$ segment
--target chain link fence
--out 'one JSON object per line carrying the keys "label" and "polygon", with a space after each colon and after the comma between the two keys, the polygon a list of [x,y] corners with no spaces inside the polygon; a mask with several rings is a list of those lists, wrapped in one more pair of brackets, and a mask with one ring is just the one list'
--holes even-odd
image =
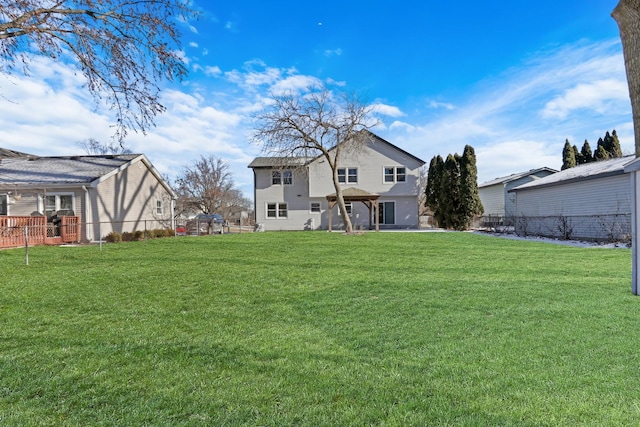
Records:
{"label": "chain link fence", "polygon": [[632,238],[631,227],[631,214],[623,214],[579,215],[522,216],[485,216],[480,218],[478,226],[497,232],[512,232],[523,237],[532,236],[554,238],[564,240],[579,240],[601,242],[617,242],[630,243]]}

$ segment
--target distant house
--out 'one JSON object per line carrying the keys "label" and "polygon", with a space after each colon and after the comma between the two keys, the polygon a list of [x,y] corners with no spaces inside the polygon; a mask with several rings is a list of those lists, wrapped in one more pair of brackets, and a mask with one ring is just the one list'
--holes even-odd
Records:
{"label": "distant house", "polygon": [[[362,151],[350,154],[341,159],[338,175],[341,183],[348,211],[355,229],[379,228],[419,228],[418,195],[423,189],[419,188],[419,170],[424,161],[368,131],[369,136]],[[330,168],[323,157],[286,159],[267,157],[260,157],[253,160],[249,166],[254,172],[255,221],[257,226],[265,230],[311,230],[337,228],[343,224],[335,204],[335,193]]]}
{"label": "distant house", "polygon": [[59,214],[79,217],[82,225],[79,240],[88,242],[97,241],[113,231],[122,232],[158,228],[173,227],[174,192],[144,154],[46,157],[34,156],[22,153],[10,156],[10,150],[0,150],[0,216],[46,216],[49,220]]}
{"label": "distant house", "polygon": [[509,192],[514,188],[519,186],[548,176],[558,171],[547,167],[543,167],[524,172],[516,173],[506,176],[494,179],[481,184],[478,187],[480,199],[484,208],[484,217],[486,221],[503,225],[513,225],[513,220],[515,213],[515,194]]}
{"label": "distant house", "polygon": [[519,186],[510,190],[515,197],[515,229],[519,235],[535,235],[567,239],[606,241],[624,240],[629,239],[631,230],[631,192],[630,178],[624,167],[633,160],[633,155],[604,161],[594,162],[567,169],[537,180]]}

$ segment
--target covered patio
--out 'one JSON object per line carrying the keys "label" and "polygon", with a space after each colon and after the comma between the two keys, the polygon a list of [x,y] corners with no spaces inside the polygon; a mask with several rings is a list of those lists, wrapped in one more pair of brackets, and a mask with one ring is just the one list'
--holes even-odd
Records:
{"label": "covered patio", "polygon": [[[379,219],[377,214],[373,215],[374,212],[378,212],[378,200],[380,196],[379,194],[371,193],[365,191],[354,187],[350,187],[342,191],[342,195],[345,202],[361,202],[368,208],[369,214],[368,216],[369,220],[369,230],[373,229],[372,218],[373,216],[375,223],[375,230],[379,232]],[[337,203],[337,197],[336,193],[334,193],[326,196],[328,203],[329,210],[328,215],[328,231],[332,231],[332,213],[333,207],[335,207]]]}

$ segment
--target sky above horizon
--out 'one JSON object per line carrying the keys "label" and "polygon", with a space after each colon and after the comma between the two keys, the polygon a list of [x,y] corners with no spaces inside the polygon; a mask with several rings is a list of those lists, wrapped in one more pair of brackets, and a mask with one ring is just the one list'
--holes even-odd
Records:
{"label": "sky above horizon", "polygon": [[[300,6],[299,2],[242,0],[222,3],[194,0],[194,7],[202,13],[199,20],[179,24],[183,35],[183,54],[191,73],[183,81],[164,84],[161,101],[167,108],[147,135],[131,133],[124,142],[135,153],[144,153],[161,173],[171,178],[203,156],[213,155],[227,162],[238,187],[251,199],[253,195],[253,173],[246,167],[262,148],[251,143],[252,115],[266,97],[283,90],[295,92],[322,82],[342,91],[358,93],[375,108],[382,124],[371,131],[428,163],[437,154],[461,153],[467,143],[476,151],[479,184],[501,176],[542,167],[561,168],[563,145],[567,139],[579,148],[587,139],[593,149],[606,132],[616,129],[625,155],[634,152],[632,117],[618,27],[610,15],[617,2],[613,0],[463,1],[340,2],[329,0],[318,6]],[[83,87],[83,78],[72,68],[40,56],[31,63],[31,75],[0,75],[0,147],[46,156],[84,154],[79,142],[90,138],[108,142],[113,134],[111,111],[95,102]]]}

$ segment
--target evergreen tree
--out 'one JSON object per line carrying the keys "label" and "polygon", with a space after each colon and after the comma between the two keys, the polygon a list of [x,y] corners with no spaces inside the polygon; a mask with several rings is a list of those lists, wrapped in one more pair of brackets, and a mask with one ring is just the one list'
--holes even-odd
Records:
{"label": "evergreen tree", "polygon": [[584,143],[581,150],[582,159],[584,163],[589,163],[593,161],[593,155],[589,142],[585,139]]}
{"label": "evergreen tree", "polygon": [[623,156],[616,130],[612,130],[611,141],[611,147],[608,153],[612,156],[610,157],[618,158]]}
{"label": "evergreen tree", "polygon": [[443,222],[439,226],[449,229],[460,229],[461,194],[460,187],[460,165],[459,156],[456,152],[455,156],[450,153],[444,163],[444,170],[440,196],[440,201],[439,205],[442,211]]}
{"label": "evergreen tree", "polygon": [[[593,160],[597,162],[604,160],[606,160],[609,158],[609,154],[605,149],[603,144],[598,144],[598,148],[593,156]],[[600,138],[600,141],[602,141],[602,138]]]}
{"label": "evergreen tree", "polygon": [[578,149],[576,145],[573,145],[572,147],[575,157],[576,165],[579,165],[585,163],[583,155]]}
{"label": "evergreen tree", "polygon": [[442,179],[444,168],[444,159],[439,155],[432,157],[429,167],[427,178],[427,185],[425,191],[425,205],[429,207],[439,225],[440,225],[441,215],[441,211],[439,206],[441,187],[442,189]]}
{"label": "evergreen tree", "polygon": [[576,157],[575,152],[573,148],[567,139],[564,146],[563,151],[563,163],[561,169],[562,170],[568,169],[576,166]]}
{"label": "evergreen tree", "polygon": [[466,229],[470,227],[474,218],[479,215],[481,215],[484,211],[479,195],[477,179],[477,171],[475,151],[470,145],[466,145],[464,149],[462,157],[460,159],[460,182],[461,204],[461,221],[462,229]]}

